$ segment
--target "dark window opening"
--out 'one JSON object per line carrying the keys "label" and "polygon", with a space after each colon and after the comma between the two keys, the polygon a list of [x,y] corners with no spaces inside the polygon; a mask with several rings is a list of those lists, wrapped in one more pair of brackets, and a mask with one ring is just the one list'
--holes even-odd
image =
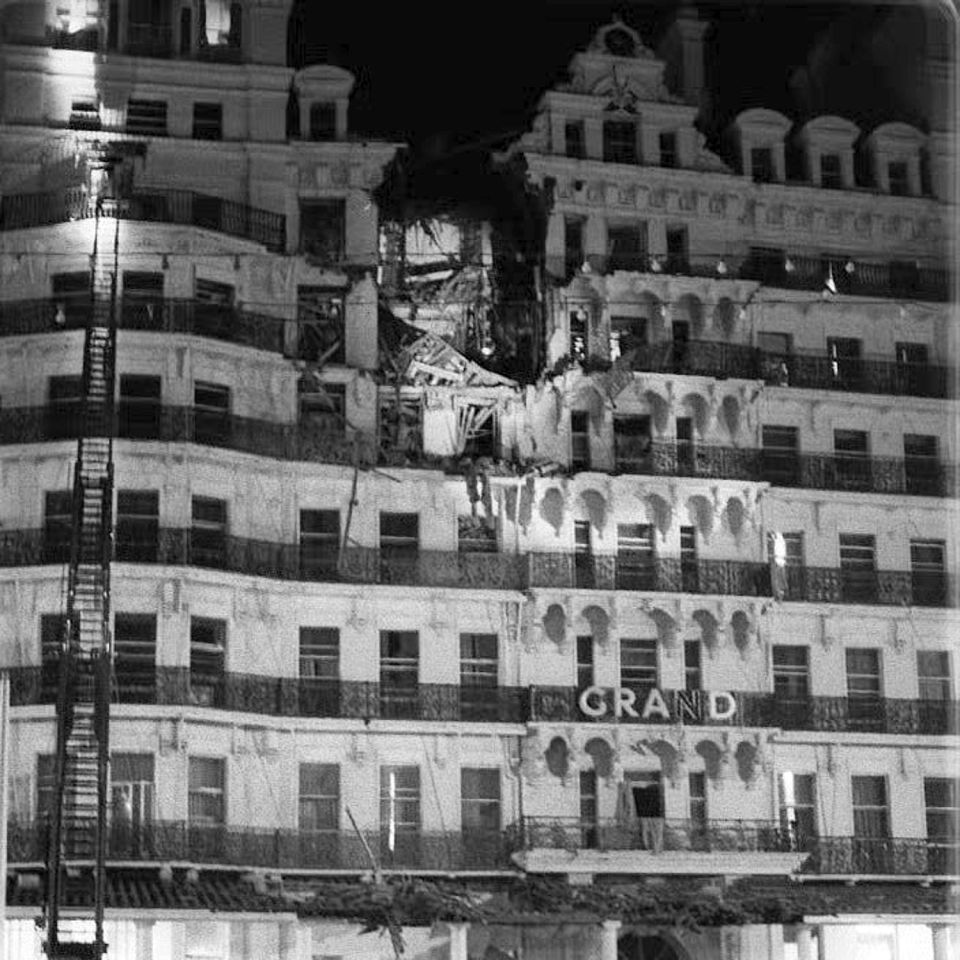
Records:
{"label": "dark window opening", "polygon": [[865,431],[834,429],[835,480],[841,489],[869,490],[871,486],[871,463],[869,453],[869,438]]}
{"label": "dark window opening", "polygon": [[585,158],[586,154],[585,144],[584,125],[583,120],[572,121],[568,120],[565,124],[565,152],[568,157],[580,159]]}
{"label": "dark window opening", "polygon": [[800,469],[798,429],[794,427],[774,425],[764,425],[762,429],[762,448],[761,452],[762,476],[765,481],[782,486],[796,486],[800,481]]}
{"label": "dark window opening", "polygon": [[336,577],[341,536],[340,515],[339,510],[314,509],[300,511],[300,559],[301,575],[309,579],[317,579],[328,580]]}
{"label": "dark window opening", "polygon": [[114,631],[114,675],[119,703],[153,703],[156,699],[156,617],[152,615],[121,613],[115,614]]}
{"label": "dark window opening", "polygon": [[944,485],[942,481],[939,460],[939,447],[938,438],[934,435],[905,434],[903,439],[904,447],[904,464],[906,491],[913,494],[936,496],[942,494]]}
{"label": "dark window opening", "polygon": [[611,271],[618,270],[638,271],[645,267],[647,254],[647,222],[636,224],[607,225],[607,269]]}
{"label": "dark window opening", "polygon": [[298,356],[321,366],[328,363],[341,364],[345,362],[345,348],[343,290],[336,288],[300,285],[297,292],[298,328],[299,333]]}
{"label": "dark window opening", "polygon": [[417,631],[380,631],[380,703],[381,717],[398,719],[411,719],[417,716],[419,673],[419,637]]}
{"label": "dark window opening", "polygon": [[164,275],[160,273],[141,271],[123,271],[122,278],[123,283],[121,307],[122,315],[122,323],[125,328],[153,330],[162,329],[163,309]]}
{"label": "dark window opening", "polygon": [[843,187],[842,167],[840,154],[823,154],[820,158],[820,180],[822,188],[835,189],[839,189]]}
{"label": "dark window opening", "polygon": [[702,669],[701,658],[702,646],[700,640],[684,641],[684,688],[688,691],[702,690]]}
{"label": "dark window opening", "polygon": [[333,141],[337,139],[337,108],[336,103],[324,102],[310,104],[309,117],[309,133],[311,141]]}
{"label": "dark window opening", "polygon": [[632,359],[640,349],[646,345],[647,339],[647,321],[645,317],[620,316],[612,316],[610,320],[610,357],[611,361],[621,358],[628,360]]}
{"label": "dark window opening", "polygon": [[901,161],[896,161],[888,163],[888,169],[889,191],[891,195],[906,196],[910,194],[909,171],[907,162]]}
{"label": "dark window opening", "polygon": [[862,383],[863,372],[861,354],[861,340],[854,338],[831,337],[827,339],[827,349],[830,361],[832,377],[835,385],[848,390],[858,390]]}
{"label": "dark window opening", "polygon": [[637,160],[637,133],[636,124],[632,121],[605,120],[603,124],[603,162],[614,163],[635,164]]}
{"label": "dark window opening", "polygon": [[341,199],[323,200],[300,201],[300,249],[305,256],[325,264],[342,261],[345,251],[345,201]]}
{"label": "dark window opening", "polygon": [[774,696],[778,702],[791,701],[804,701],[810,696],[809,677],[809,650],[806,646],[774,644],[772,650]]}
{"label": "dark window opening", "polygon": [[156,562],[158,558],[159,538],[159,495],[157,491],[119,490],[117,494],[117,515],[115,529],[115,557],[119,562]]}
{"label": "dark window opening", "polygon": [[571,466],[576,471],[589,470],[591,465],[590,443],[589,432],[590,428],[589,415],[586,411],[571,411],[570,418],[571,442]]}
{"label": "dark window opening", "polygon": [[190,562],[196,565],[210,567],[225,567],[227,563],[227,501],[209,497],[193,496],[192,501],[192,524],[190,534]]}
{"label": "dark window opening", "polygon": [[671,131],[664,131],[659,134],[659,144],[660,166],[668,168],[675,168],[678,164],[677,137],[676,133]]}
{"label": "dark window opening", "polygon": [[689,271],[688,234],[686,225],[678,225],[676,226],[668,226],[666,230],[666,245],[667,261],[666,268],[668,273],[685,273]]}
{"label": "dark window opening", "polygon": [[82,426],[83,400],[82,377],[78,375],[52,376],[48,380],[47,402],[44,413],[44,424],[46,439],[73,439],[80,435]]}
{"label": "dark window opening", "polygon": [[918,540],[910,540],[912,600],[915,605],[928,606],[946,606],[948,597],[946,567],[946,545],[944,540]]}
{"label": "dark window opening", "polygon": [[228,444],[230,436],[230,388],[224,385],[198,381],[194,385],[194,441],[201,444],[220,446]]}
{"label": "dark window opening", "polygon": [[753,147],[751,151],[751,174],[753,182],[760,183],[769,183],[774,181],[774,161],[772,148],[766,147]]}
{"label": "dark window opening", "polygon": [[133,374],[124,374],[120,376],[118,415],[118,429],[120,437],[135,439],[159,439],[161,429],[161,378],[156,376]]}
{"label": "dark window opening", "polygon": [[614,449],[616,470],[639,473],[650,472],[651,442],[650,416],[614,416]]}
{"label": "dark window opening", "polygon": [[578,689],[582,690],[594,685],[595,675],[594,641],[591,635],[576,637],[576,669]]}
{"label": "dark window opening", "polygon": [[573,218],[569,217],[564,219],[565,235],[564,241],[565,263],[565,268],[568,274],[576,272],[582,265],[584,258],[584,221],[580,218]]}
{"label": "dark window opening", "polygon": [[190,626],[190,690],[192,703],[207,706],[223,706],[223,694],[225,674],[226,636],[226,624],[224,620],[202,617],[191,617]]}
{"label": "dark window opening", "polygon": [[590,521],[574,521],[574,571],[575,585],[582,588],[593,588],[595,584],[594,560],[591,545]]}
{"label": "dark window opening", "polygon": [[699,566],[697,553],[696,530],[695,526],[680,526],[680,556],[682,589],[686,592],[699,593]]}
{"label": "dark window opening", "polygon": [[192,135],[193,139],[212,140],[221,140],[223,136],[222,110],[222,103],[206,103],[198,102],[193,104],[193,120]]}
{"label": "dark window opening", "polygon": [[130,98],[127,105],[126,132],[141,135],[158,136],[163,137],[167,135],[167,105],[166,101],[135,99]]}
{"label": "dark window opening", "polygon": [[840,550],[840,563],[841,595],[844,601],[867,603],[875,602],[877,598],[877,580],[875,562],[875,539],[872,535],[840,534],[839,538]]}
{"label": "dark window opening", "polygon": [[616,589],[639,590],[650,590],[656,588],[656,574],[653,529],[651,524],[617,524]]}
{"label": "dark window opening", "polygon": [[69,560],[71,548],[73,524],[73,494],[71,490],[45,492],[44,500],[43,539],[42,554],[44,563],[65,563]]}
{"label": "dark window opening", "polygon": [[68,125],[70,129],[87,130],[100,130],[102,126],[99,101],[94,99],[76,99],[71,101],[71,111]]}
{"label": "dark window opening", "polygon": [[311,377],[298,380],[299,422],[301,427],[306,428],[312,433],[319,433],[327,435],[343,436],[345,432],[346,392],[345,383],[322,383]]}

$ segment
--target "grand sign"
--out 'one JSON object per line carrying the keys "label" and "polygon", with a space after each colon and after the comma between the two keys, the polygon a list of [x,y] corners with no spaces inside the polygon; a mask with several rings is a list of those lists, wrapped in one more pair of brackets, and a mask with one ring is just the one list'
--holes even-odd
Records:
{"label": "grand sign", "polygon": [[607,688],[592,686],[580,691],[578,703],[581,714],[594,719],[608,717],[646,722],[703,723],[730,723],[737,714],[738,704],[733,694],[726,691],[662,691],[657,688],[645,688],[636,690],[629,688]]}

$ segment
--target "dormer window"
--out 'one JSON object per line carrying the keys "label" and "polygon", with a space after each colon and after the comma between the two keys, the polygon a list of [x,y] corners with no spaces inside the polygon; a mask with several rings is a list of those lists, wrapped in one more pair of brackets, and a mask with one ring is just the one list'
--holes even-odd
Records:
{"label": "dormer window", "polygon": [[660,164],[662,167],[673,168],[678,165],[677,146],[677,136],[675,132],[660,132],[659,137]]}
{"label": "dormer window", "polygon": [[332,141],[337,139],[337,117],[336,104],[328,102],[311,103],[309,117],[309,132],[311,141]]}
{"label": "dormer window", "polygon": [[890,195],[905,196],[909,195],[909,179],[908,164],[904,161],[898,161],[888,163],[888,171],[889,191]]}
{"label": "dormer window", "polygon": [[605,120],[603,126],[603,162],[633,164],[637,162],[636,127],[633,121],[627,120]]}
{"label": "dormer window", "polygon": [[839,189],[843,187],[841,159],[838,154],[823,154],[820,158],[820,183],[823,188],[834,189]]}
{"label": "dormer window", "polygon": [[754,183],[769,183],[774,181],[773,153],[771,147],[756,147],[751,149],[751,175]]}
{"label": "dormer window", "polygon": [[572,158],[582,159],[586,156],[585,145],[584,126],[582,120],[568,120],[565,125],[565,155]]}

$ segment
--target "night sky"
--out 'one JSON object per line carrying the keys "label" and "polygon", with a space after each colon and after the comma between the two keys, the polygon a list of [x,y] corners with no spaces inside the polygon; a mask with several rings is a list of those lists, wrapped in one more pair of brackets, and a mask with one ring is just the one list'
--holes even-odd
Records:
{"label": "night sky", "polygon": [[[466,4],[372,4],[353,1],[337,5],[297,0],[293,19],[302,21],[302,32],[291,29],[291,66],[328,61],[354,72],[358,80],[351,106],[351,127],[356,133],[414,143],[414,148],[442,153],[453,143],[465,143],[525,128],[543,90],[563,79],[570,57],[589,42],[594,32],[616,13],[637,30],[651,49],[678,4],[672,0],[487,0]],[[776,0],[717,0],[699,7],[717,24],[707,53],[719,79],[720,118],[731,118],[743,108],[762,105],[796,115],[787,84],[792,71],[805,63],[812,41],[844,12],[854,34],[884,15],[882,9],[867,3],[780,2]]]}

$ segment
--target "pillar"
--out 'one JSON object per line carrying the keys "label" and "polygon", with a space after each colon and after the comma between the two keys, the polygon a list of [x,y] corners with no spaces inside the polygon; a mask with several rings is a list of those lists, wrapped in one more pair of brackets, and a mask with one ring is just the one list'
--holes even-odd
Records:
{"label": "pillar", "polygon": [[468,960],[468,937],[469,923],[449,923],[449,929],[450,935],[449,960]]}
{"label": "pillar", "polygon": [[950,960],[956,955],[951,949],[951,926],[948,924],[936,924],[932,926],[933,944],[933,956],[934,960]]}
{"label": "pillar", "polygon": [[814,938],[812,928],[800,925],[796,928],[797,960],[817,960],[816,945]]}
{"label": "pillar", "polygon": [[598,960],[617,960],[618,954],[618,939],[621,926],[621,922],[616,920],[606,920],[601,924]]}

